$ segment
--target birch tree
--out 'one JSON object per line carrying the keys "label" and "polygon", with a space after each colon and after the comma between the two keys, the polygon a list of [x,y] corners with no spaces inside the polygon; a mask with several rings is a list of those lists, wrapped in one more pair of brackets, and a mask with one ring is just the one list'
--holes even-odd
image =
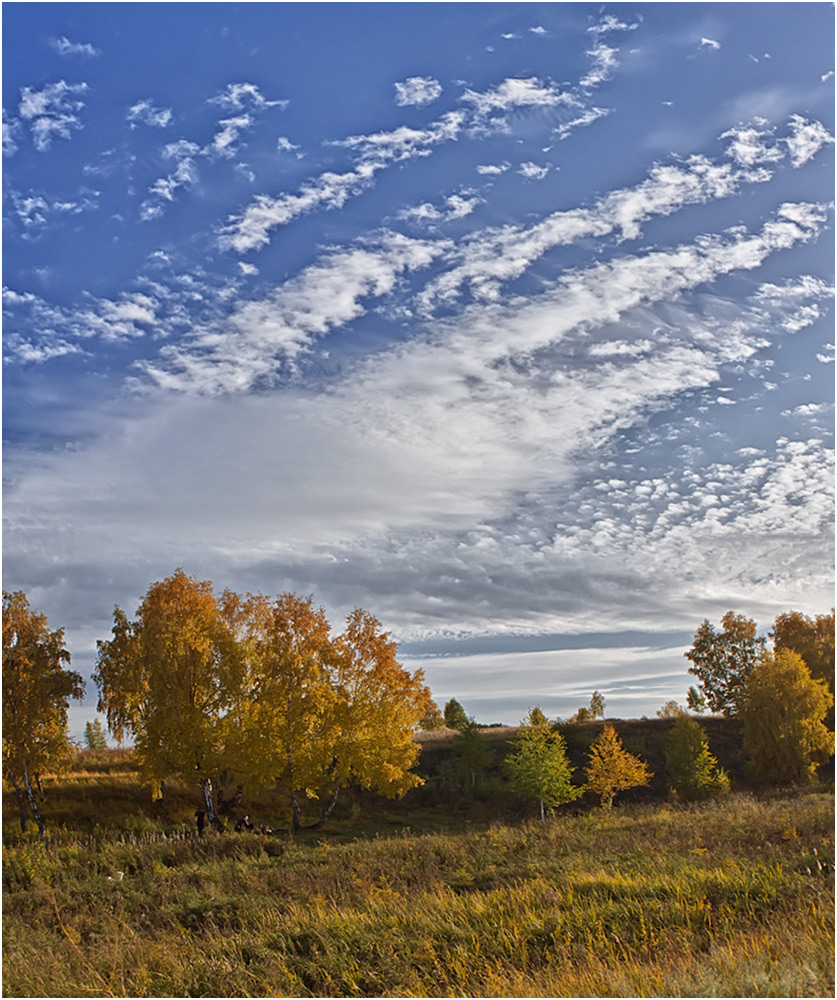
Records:
{"label": "birch tree", "polygon": [[67,718],[70,699],[80,699],[85,691],[82,675],[64,668],[70,661],[70,654],[64,646],[64,629],[50,630],[45,616],[32,610],[24,592],[8,593],[4,591],[2,632],[3,644],[3,696],[2,719],[3,773],[13,786],[18,800],[21,827],[25,832],[29,810],[42,837],[45,829],[32,786],[32,778],[46,769],[57,765],[68,754],[70,747],[67,731]]}

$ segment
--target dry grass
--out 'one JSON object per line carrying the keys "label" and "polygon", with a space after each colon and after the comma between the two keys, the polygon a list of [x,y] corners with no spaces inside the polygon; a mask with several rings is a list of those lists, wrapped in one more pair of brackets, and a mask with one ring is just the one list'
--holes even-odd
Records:
{"label": "dry grass", "polygon": [[[555,819],[545,831],[526,823],[444,834],[407,833],[345,843],[244,835],[196,837],[184,831],[137,830],[121,834],[56,832],[44,843],[18,837],[4,852],[4,996],[474,996],[833,996],[833,796],[813,793],[764,801],[743,794],[700,807],[640,806]],[[123,881],[107,879],[122,870]]]}

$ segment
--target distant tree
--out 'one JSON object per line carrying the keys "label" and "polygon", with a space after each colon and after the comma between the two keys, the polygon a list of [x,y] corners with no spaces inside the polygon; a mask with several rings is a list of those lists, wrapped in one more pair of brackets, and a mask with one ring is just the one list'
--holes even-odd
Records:
{"label": "distant tree", "polygon": [[104,729],[100,720],[97,718],[91,722],[89,721],[85,724],[84,737],[85,747],[90,750],[103,750],[107,749],[107,741]]}
{"label": "distant tree", "polygon": [[473,793],[476,789],[480,779],[492,757],[491,750],[485,737],[474,720],[470,719],[454,742],[454,751],[456,755],[458,768],[464,784],[467,789]]}
{"label": "distant tree", "polygon": [[624,749],[622,742],[612,725],[606,723],[601,732],[590,748],[590,763],[587,769],[587,788],[600,796],[602,809],[610,811],[614,797],[618,791],[648,784],[653,774],[644,762]]}
{"label": "distant tree", "polygon": [[684,801],[692,801],[730,790],[729,778],[710,752],[706,735],[701,726],[688,715],[680,713],[666,740],[665,748],[666,772],[670,791],[674,797]]}
{"label": "distant tree", "polygon": [[746,682],[742,715],[744,723],[744,748],[749,757],[752,776],[759,781],[778,784],[804,784],[810,781],[818,763],[826,759],[833,750],[833,736],[822,722],[834,700],[824,680],[813,678],[807,666],[799,654],[789,649],[780,649],[774,654],[766,651]]}
{"label": "distant tree", "polygon": [[566,721],[576,724],[590,722],[603,717],[604,713],[605,702],[604,697],[597,691],[593,692],[590,702],[588,707],[581,707]]}
{"label": "distant tree", "polygon": [[434,731],[443,728],[445,724],[444,716],[434,701],[430,699],[418,724],[419,729],[425,731]]}
{"label": "distant tree", "polygon": [[697,714],[701,714],[705,712],[706,708],[706,699],[704,694],[692,685],[687,692],[687,707],[690,712]]}
{"label": "distant tree", "polygon": [[463,730],[468,724],[468,718],[461,704],[455,699],[451,699],[445,704],[444,711],[444,719],[446,727],[452,729]]}
{"label": "distant tree", "polygon": [[41,771],[57,766],[67,757],[70,747],[67,731],[69,699],[81,699],[85,686],[80,674],[63,668],[70,663],[70,654],[64,646],[64,629],[49,630],[46,616],[32,610],[24,592],[4,592],[2,628],[3,662],[2,746],[3,750],[3,774],[14,787],[19,806],[21,829],[25,831],[27,822],[27,805],[42,837],[45,830],[45,824],[38,808],[31,782]]}
{"label": "distant tree", "polygon": [[545,824],[545,812],[551,811],[559,805],[577,799],[584,790],[573,785],[571,780],[573,769],[567,756],[565,741],[559,732],[543,725],[533,725],[524,721],[515,740],[516,749],[506,760],[506,770],[514,792],[524,798],[535,798],[539,804],[541,823]]}
{"label": "distant tree", "polygon": [[813,678],[826,681],[834,695],[835,669],[835,617],[833,609],[830,615],[819,615],[813,620],[800,612],[792,611],[780,614],[776,618],[770,635],[774,642],[775,652],[788,648],[800,655],[809,669]]}
{"label": "distant tree", "polygon": [[537,706],[533,707],[528,714],[528,724],[532,726],[550,725],[548,719],[543,711]]}
{"label": "distant tree", "polygon": [[704,620],[695,635],[692,648],[683,655],[693,662],[688,671],[699,678],[701,689],[711,710],[728,716],[737,714],[740,710],[743,687],[747,677],[753,670],[765,645],[765,639],[756,635],[756,621],[730,611],[721,619],[722,631],[717,633],[708,620]]}
{"label": "distant tree", "polygon": [[684,711],[680,705],[674,700],[669,700],[656,713],[657,717],[665,719],[670,718],[677,718],[684,715]]}
{"label": "distant tree", "polygon": [[604,697],[597,691],[594,691],[591,697],[589,709],[591,719],[595,720],[604,717],[605,701]]}

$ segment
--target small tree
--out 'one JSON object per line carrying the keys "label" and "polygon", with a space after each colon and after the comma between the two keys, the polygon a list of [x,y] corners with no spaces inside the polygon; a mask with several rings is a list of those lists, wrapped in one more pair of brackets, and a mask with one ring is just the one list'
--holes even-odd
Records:
{"label": "small tree", "polygon": [[89,750],[106,750],[108,746],[106,736],[101,721],[97,718],[91,722],[89,721],[85,724],[84,737],[85,747]]}
{"label": "small tree", "polygon": [[587,769],[587,788],[600,796],[602,808],[607,811],[611,809],[614,797],[618,791],[637,786],[647,785],[653,775],[644,762],[624,749],[622,742],[612,725],[605,724],[600,734],[590,748],[590,763]]}
{"label": "small tree", "polygon": [[725,771],[718,766],[717,760],[710,752],[706,735],[701,726],[690,716],[680,713],[667,738],[665,748],[666,767],[669,789],[673,796],[684,801],[692,801],[729,790],[729,779]]}
{"label": "small tree", "polygon": [[469,720],[461,704],[455,699],[451,699],[445,704],[444,711],[444,720],[445,726],[451,729],[463,730],[468,724]]}
{"label": "small tree", "polygon": [[418,728],[424,731],[434,731],[443,728],[445,724],[444,716],[434,701],[431,698],[425,708],[425,712],[419,721]]}
{"label": "small tree", "polygon": [[747,681],[742,715],[744,723],[744,747],[749,756],[752,776],[759,781],[780,784],[804,784],[811,780],[818,762],[826,759],[833,750],[833,736],[821,721],[834,701],[825,681],[812,678],[810,671],[800,656],[791,649],[780,649],[774,655],[767,651]]}
{"label": "small tree", "polygon": [[537,706],[533,707],[528,714],[528,724],[534,726],[545,725],[543,726],[549,725],[548,719],[543,711]]}
{"label": "small tree", "polygon": [[604,713],[605,702],[604,698],[598,691],[594,691],[591,697],[590,703],[588,707],[580,707],[567,721],[574,724],[586,723],[603,717]]}
{"label": "small tree", "polygon": [[536,798],[539,804],[541,823],[545,825],[545,812],[579,797],[584,790],[573,785],[571,779],[573,769],[567,757],[565,741],[559,732],[553,730],[547,725],[535,725],[523,723],[516,739],[517,748],[505,763],[513,791],[524,798]]}
{"label": "small tree", "polygon": [[680,705],[675,700],[669,700],[656,713],[657,717],[665,719],[677,718],[683,715],[684,711]]}
{"label": "small tree", "polygon": [[458,768],[464,784],[471,792],[476,790],[479,778],[492,758],[491,751],[486,740],[475,721],[470,719],[454,742],[454,749],[457,756]]}
{"label": "small tree", "polygon": [[704,620],[695,635],[692,648],[683,655],[693,662],[688,671],[697,676],[710,709],[728,716],[736,714],[740,711],[743,687],[747,677],[753,670],[765,645],[765,639],[756,635],[756,621],[730,611],[721,619],[722,631],[717,633],[708,620]]}

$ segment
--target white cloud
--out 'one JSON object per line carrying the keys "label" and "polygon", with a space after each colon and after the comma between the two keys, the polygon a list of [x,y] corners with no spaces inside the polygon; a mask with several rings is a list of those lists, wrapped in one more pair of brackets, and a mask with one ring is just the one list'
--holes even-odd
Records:
{"label": "white cloud", "polygon": [[550,165],[546,165],[542,166],[530,161],[520,163],[518,171],[519,174],[528,179],[541,180],[545,178],[551,169]]}
{"label": "white cloud", "polygon": [[157,179],[148,191],[151,197],[145,200],[140,207],[140,217],[142,221],[149,221],[159,216],[163,210],[163,202],[172,202],[178,189],[192,187],[198,180],[196,157],[204,151],[196,144],[182,139],[164,146],[161,154],[163,159],[174,162],[174,168],[167,176]]}
{"label": "white cloud", "polygon": [[794,167],[799,167],[807,162],[827,143],[834,144],[834,139],[819,121],[810,121],[799,115],[793,115],[790,120],[791,134],[786,141],[790,150],[791,160]]}
{"label": "white cloud", "polygon": [[94,57],[101,54],[99,49],[89,43],[76,43],[70,42],[66,37],[62,36],[57,38],[51,38],[49,44],[59,55],[66,56],[73,56],[78,55],[86,57]]}
{"label": "white cloud", "polygon": [[287,152],[289,153],[294,152],[300,148],[299,145],[294,144],[285,136],[279,136],[277,139],[277,150],[281,152]]}
{"label": "white cloud", "polygon": [[236,153],[235,145],[241,132],[252,127],[254,123],[253,119],[248,115],[240,115],[233,118],[225,119],[219,122],[220,129],[213,138],[210,147],[211,151],[217,155],[227,158],[232,158]]}
{"label": "white cloud", "polygon": [[254,109],[273,107],[286,108],[290,102],[284,99],[270,100],[264,97],[257,86],[251,83],[231,83],[221,92],[213,97],[208,99],[208,103],[214,104],[226,110],[241,111],[248,106]]}
{"label": "white cloud", "polygon": [[451,112],[424,129],[414,129],[403,126],[391,131],[350,137],[332,144],[352,150],[356,156],[356,169],[341,174],[328,171],[306,182],[296,194],[282,194],[276,198],[260,195],[239,215],[231,218],[220,233],[220,244],[241,253],[266,246],[270,231],[316,209],[338,209],[349,199],[372,184],[376,173],[393,163],[428,154],[433,145],[457,138],[461,130],[464,115]]}
{"label": "white cloud", "polygon": [[146,99],[137,102],[129,108],[126,118],[132,123],[132,127],[136,127],[136,122],[159,128],[165,128],[173,123],[173,113],[171,109],[155,107],[150,100]]}
{"label": "white cloud", "polygon": [[[535,77],[529,78],[508,78],[490,90],[479,92],[467,89],[460,100],[472,105],[477,122],[497,113],[502,116],[509,111],[523,107],[552,107],[576,103],[574,98],[552,83],[544,84]],[[501,121],[502,118],[493,121]]]}
{"label": "white cloud", "polygon": [[98,208],[97,192],[83,190],[76,199],[63,201],[52,199],[33,193],[25,194],[10,189],[7,195],[13,207],[16,219],[22,228],[24,236],[30,237],[41,234],[48,225],[51,219],[65,215],[76,215]]}
{"label": "white cloud", "polygon": [[473,212],[476,207],[484,201],[481,197],[470,191],[465,191],[445,197],[442,203],[442,207],[438,208],[431,203],[425,203],[411,207],[400,212],[398,217],[409,221],[420,223],[425,222],[445,222],[465,217]]}
{"label": "white cloud", "polygon": [[613,71],[618,65],[618,61],[616,57],[618,50],[608,46],[601,41],[586,53],[591,57],[593,65],[586,75],[580,81],[580,86],[586,89],[597,87],[609,79]]}
{"label": "white cloud", "polygon": [[476,168],[477,173],[484,175],[499,175],[506,172],[510,169],[510,164],[507,162],[500,164],[477,165]]}
{"label": "white cloud", "polygon": [[700,37],[699,48],[708,48],[712,50],[720,50],[721,44],[716,40],[705,37]]}
{"label": "white cloud", "polygon": [[412,105],[421,106],[429,104],[438,99],[442,92],[441,84],[432,77],[422,77],[416,76],[394,84],[396,93],[395,103],[400,106],[408,106]]}
{"label": "white cloud", "polygon": [[69,84],[62,80],[52,84],[48,84],[40,91],[27,87],[22,88],[19,109],[20,118],[29,124],[36,149],[42,152],[50,149],[54,137],[69,139],[73,131],[83,127],[76,113],[84,107],[84,102],[74,95],[84,94],[88,89],[87,83]]}
{"label": "white cloud", "polygon": [[[456,253],[454,265],[427,286],[418,298],[422,311],[430,311],[437,302],[451,304],[464,284],[477,297],[489,300],[498,297],[500,283],[519,277],[533,262],[553,247],[618,232],[620,239],[638,239],[644,222],[656,215],[668,215],[688,205],[704,203],[737,194],[742,184],[765,180],[766,164],[776,161],[769,151],[775,150],[781,155],[785,143],[776,140],[772,132],[746,126],[726,132],[733,158],[743,161],[741,166],[717,163],[704,156],[692,156],[679,163],[655,165],[647,179],[636,186],[612,192],[590,207],[556,212],[530,227],[509,226],[474,234]],[[823,142],[823,134],[811,127],[810,134]],[[760,161],[756,171],[749,165],[754,159]]]}
{"label": "white cloud", "polygon": [[537,25],[539,26],[533,26],[528,29],[531,33],[540,35],[544,35],[548,32],[546,30],[543,26]]}

